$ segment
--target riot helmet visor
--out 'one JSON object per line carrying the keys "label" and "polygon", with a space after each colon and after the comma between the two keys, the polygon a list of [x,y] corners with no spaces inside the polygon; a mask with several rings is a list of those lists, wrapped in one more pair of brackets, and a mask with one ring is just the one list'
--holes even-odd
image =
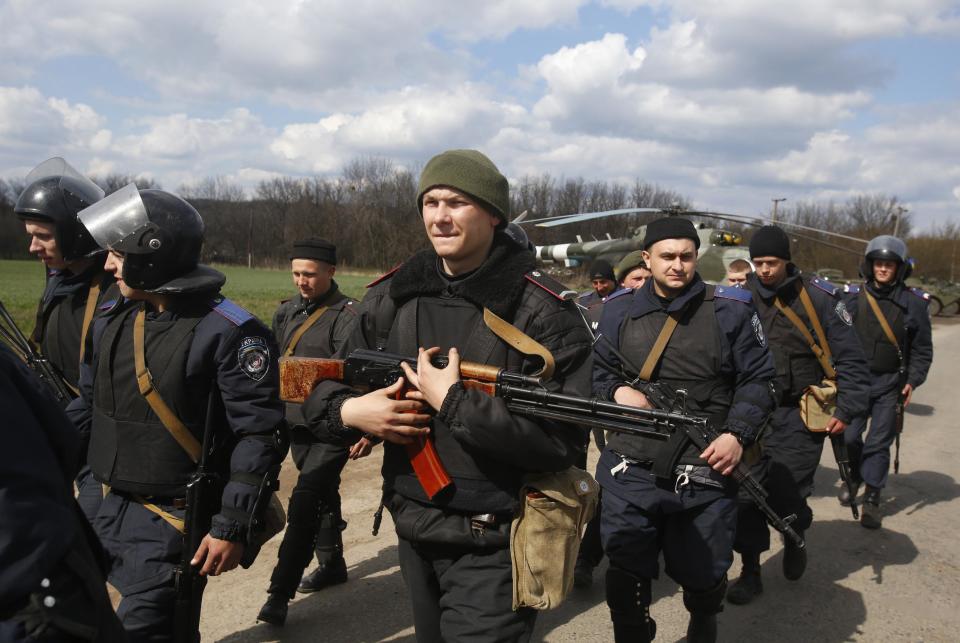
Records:
{"label": "riot helmet visor", "polygon": [[53,177],[59,177],[61,190],[72,192],[83,201],[87,203],[95,203],[104,198],[105,191],[87,177],[80,173],[61,157],[54,157],[43,162],[34,168],[25,179],[25,185],[30,186],[43,179]]}
{"label": "riot helmet visor", "polygon": [[156,228],[150,221],[136,184],[131,183],[81,211],[78,216],[98,245],[102,248],[124,253],[142,254],[156,251],[149,243]]}

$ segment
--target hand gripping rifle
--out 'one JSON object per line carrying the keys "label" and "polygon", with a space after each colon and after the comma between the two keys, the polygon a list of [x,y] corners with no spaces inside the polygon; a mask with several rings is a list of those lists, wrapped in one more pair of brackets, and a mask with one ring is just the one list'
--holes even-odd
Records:
{"label": "hand gripping rifle", "polygon": [[[679,432],[704,450],[717,435],[705,418],[662,409],[643,409],[599,400],[549,392],[537,378],[509,372],[493,366],[461,361],[461,374],[465,388],[477,390],[504,400],[509,411],[515,413],[666,441]],[[289,357],[280,359],[281,383],[281,398],[289,402],[303,402],[318,381],[332,379],[366,390],[386,387],[402,374],[400,364],[404,362],[416,368],[416,359],[382,352],[361,349],[352,352],[345,360]],[[788,525],[794,518],[782,519],[765,503],[766,493],[744,466],[740,465],[733,475],[746,488],[772,525],[803,548],[803,539]],[[411,450],[424,458],[433,458],[435,465],[446,475],[431,442],[427,439]],[[414,470],[424,488],[434,488],[442,481],[430,477],[435,471],[421,467],[413,460]],[[431,362],[442,369],[448,363],[445,357],[436,357]]]}
{"label": "hand gripping rifle", "polygon": [[0,340],[7,344],[20,359],[32,370],[54,395],[60,405],[65,406],[76,396],[46,357],[42,356],[19,328],[1,301],[0,302]]}

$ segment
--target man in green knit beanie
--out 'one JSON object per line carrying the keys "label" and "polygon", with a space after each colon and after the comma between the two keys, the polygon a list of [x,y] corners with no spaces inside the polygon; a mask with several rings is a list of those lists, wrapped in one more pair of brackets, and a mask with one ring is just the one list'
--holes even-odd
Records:
{"label": "man in green knit beanie", "polygon": [[426,165],[420,177],[417,201],[418,210],[423,214],[423,196],[433,187],[446,187],[453,188],[477,200],[479,205],[490,214],[499,219],[497,229],[502,229],[508,223],[509,203],[509,186],[506,178],[488,157],[476,150],[455,149],[446,151],[433,157]]}

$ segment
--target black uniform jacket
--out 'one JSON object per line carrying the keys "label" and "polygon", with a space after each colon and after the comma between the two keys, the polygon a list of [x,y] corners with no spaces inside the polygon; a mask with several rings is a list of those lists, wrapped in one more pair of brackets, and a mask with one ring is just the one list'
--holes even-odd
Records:
{"label": "black uniform jacket", "polygon": [[[373,284],[359,307],[359,320],[347,344],[338,351],[338,358],[357,348],[381,347],[391,352],[415,356],[419,346],[457,347],[462,358],[529,374],[541,368],[541,359],[528,357],[512,349],[489,330],[481,320],[484,306],[549,349],[557,363],[555,373],[544,385],[552,391],[589,397],[590,336],[573,304],[558,299],[559,285],[534,270],[534,258],[499,232],[487,261],[473,273],[453,279],[444,276],[438,256],[431,250],[422,251],[393,272]],[[451,388],[430,427],[440,458],[454,480],[453,489],[443,492],[429,502],[413,475],[404,448],[387,442],[383,469],[385,489],[425,504],[432,504],[463,512],[509,512],[516,506],[520,480],[525,472],[558,471],[573,465],[582,454],[586,430],[553,421],[510,414],[503,401],[457,385]],[[312,431],[326,441],[355,442],[361,434],[341,424],[339,410],[350,390],[334,382],[320,383],[303,408]]]}
{"label": "black uniform jacket", "polygon": [[[901,354],[906,367],[905,380],[914,388],[920,386],[926,379],[933,357],[932,330],[928,307],[929,295],[920,289],[900,285],[890,288],[878,288],[873,282],[863,286],[852,285],[847,288],[848,298],[847,305],[865,353],[866,358],[874,374],[887,374],[899,371]],[[864,287],[875,297],[897,340],[900,347],[900,356],[884,333],[876,316],[862,292]]]}
{"label": "black uniform jacket", "polygon": [[[220,539],[240,541],[246,537],[246,527],[260,488],[257,483],[280,466],[286,450],[278,444],[279,433],[284,431],[283,407],[279,397],[277,349],[271,332],[249,312],[216,293],[180,296],[162,313],[147,311],[145,329],[147,365],[165,402],[175,409],[190,409],[181,418],[201,441],[211,384],[218,389],[223,417],[211,420],[225,446],[214,459],[222,462],[229,479],[223,491],[221,513],[214,516],[210,534]],[[135,312],[143,303],[126,300],[98,318],[94,328],[93,350],[81,372],[81,395],[68,409],[81,432],[91,432],[88,463],[106,459],[96,449],[122,447],[124,430],[136,430],[134,417],[117,426],[118,437],[108,436],[98,440],[95,400],[115,399],[114,414],[128,413],[132,405],[141,410],[143,422],[157,427],[158,417],[139,399],[123,404],[120,396],[128,395],[132,365],[124,362],[132,356],[132,329]],[[173,333],[186,318],[199,319],[180,340],[186,351],[176,350],[169,363],[179,365],[178,372],[167,372],[163,365],[149,361],[156,350],[163,352]],[[162,428],[153,428],[154,443],[171,462],[184,454],[172,437],[164,436]],[[125,480],[114,484],[123,491],[122,484],[137,484],[135,462],[122,462],[120,455],[111,470],[125,470]],[[107,366],[113,380],[108,391],[99,379],[101,356],[108,354],[116,360]],[[126,452],[146,463],[152,454],[138,452],[145,443],[131,444]],[[101,345],[104,336],[114,337],[111,347]],[[105,483],[104,474],[92,466],[96,478]]]}
{"label": "black uniform jacket", "polygon": [[793,264],[789,264],[786,279],[774,289],[764,286],[753,272],[747,277],[746,288],[751,291],[773,353],[777,369],[777,392],[782,404],[794,405],[806,386],[819,383],[825,375],[806,341],[791,321],[774,306],[776,295],[805,322],[811,335],[820,342],[799,298],[797,284],[801,282],[809,295],[827,338],[837,376],[838,398],[834,417],[848,424],[855,418],[866,413],[869,404],[870,376],[861,346],[852,325],[852,318],[841,297],[841,290],[831,283],[817,277],[805,277]]}
{"label": "black uniform jacket", "polygon": [[[610,348],[611,344],[621,350],[628,325],[643,324],[644,318],[655,315],[665,318],[666,313],[713,304],[712,333],[685,334],[684,330],[691,318],[691,312],[685,312],[652,378],[656,381],[667,363],[700,363],[701,383],[713,384],[703,402],[705,407],[728,407],[719,429],[736,434],[745,446],[755,440],[773,406],[769,386],[774,374],[773,362],[762,333],[748,292],[737,288],[706,285],[698,274],[684,292],[668,302],[661,300],[653,289],[653,280],[649,280],[639,289],[621,291],[607,298],[599,328],[602,339],[595,343],[596,358],[593,369],[593,392],[601,399],[612,400],[616,389],[627,384],[620,370],[623,366]],[[639,369],[647,356],[627,354],[626,358]],[[714,290],[712,302],[706,300],[707,288]],[[656,333],[662,326],[662,321],[656,325]]]}
{"label": "black uniform jacket", "polygon": [[[272,329],[283,355],[287,354],[293,336],[306,320],[320,307],[328,308],[300,338],[291,354],[295,356],[321,358],[329,358],[346,342],[357,318],[355,305],[356,301],[343,294],[334,281],[328,291],[314,300],[307,300],[298,294],[293,298],[281,303],[273,318]],[[304,423],[299,404],[287,403],[286,408],[288,422],[292,425],[300,425]]]}
{"label": "black uniform jacket", "polygon": [[79,378],[82,325],[87,300],[93,284],[99,286],[97,308],[109,301],[116,301],[120,296],[114,277],[103,269],[104,255],[98,255],[93,258],[94,263],[81,273],[73,274],[66,270],[49,271],[45,288],[38,306],[35,327],[31,338],[39,345],[42,352],[70,386],[78,387]]}
{"label": "black uniform jacket", "polygon": [[61,559],[77,536],[78,513],[73,496],[72,480],[77,471],[76,463],[80,444],[74,429],[45,386],[0,342],[0,406],[5,417],[0,424],[0,437],[4,446],[0,454],[0,603],[0,615],[14,607],[15,602],[39,588],[40,582]]}

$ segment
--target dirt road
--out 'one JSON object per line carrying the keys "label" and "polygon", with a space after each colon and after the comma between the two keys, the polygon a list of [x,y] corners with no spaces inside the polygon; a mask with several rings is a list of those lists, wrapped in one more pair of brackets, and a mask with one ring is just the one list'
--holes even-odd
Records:
{"label": "dirt road", "polygon": [[[825,450],[812,503],[816,520],[807,537],[810,559],[806,576],[796,583],[784,580],[780,571],[783,548],[777,542],[763,566],[765,592],[761,599],[746,608],[728,605],[720,617],[721,641],[956,641],[960,636],[960,611],[956,607],[960,589],[960,484],[960,441],[956,435],[960,406],[957,384],[960,379],[960,325],[948,324],[935,327],[935,362],[928,383],[919,389],[909,410],[899,475],[892,476],[886,493],[884,529],[877,531],[864,530],[835,499],[837,473],[829,449]],[[379,458],[373,457],[347,466],[343,487],[345,519],[350,523],[345,535],[350,578],[347,584],[293,600],[286,628],[280,629],[254,623],[276,558],[279,537],[268,543],[256,564],[249,570],[230,573],[211,582],[205,596],[202,627],[204,641],[251,642],[282,641],[301,642],[414,641],[411,617],[397,561],[394,533],[387,515],[378,538],[370,535],[372,516],[379,498]],[[592,590],[575,594],[557,610],[540,614],[534,641],[611,641],[612,635],[603,595],[603,567],[599,568]],[[686,616],[677,586],[663,576],[656,584],[652,613],[658,622],[658,641],[679,641],[685,633]],[[295,471],[286,463],[282,488],[289,494]],[[736,563],[731,578],[740,572]]]}

